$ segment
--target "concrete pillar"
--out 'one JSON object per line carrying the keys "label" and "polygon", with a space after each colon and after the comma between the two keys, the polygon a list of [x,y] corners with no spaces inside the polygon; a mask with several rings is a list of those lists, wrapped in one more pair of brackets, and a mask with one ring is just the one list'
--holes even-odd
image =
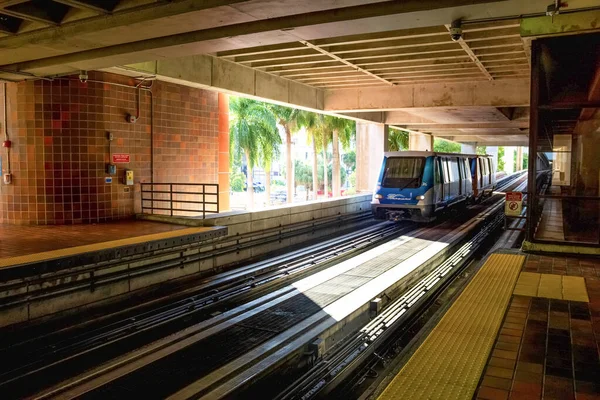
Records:
{"label": "concrete pillar", "polygon": [[433,140],[434,140],[433,136],[429,134],[425,134],[414,132],[409,132],[409,150],[416,151],[433,151]]}
{"label": "concrete pillar", "polygon": [[477,152],[477,148],[476,150],[477,144],[476,142],[469,142],[467,143],[461,143],[461,153],[464,154],[476,154]]}
{"label": "concrete pillar", "polygon": [[493,156],[493,160],[496,166],[497,169],[498,165],[498,147],[496,146],[486,146],[486,154]]}
{"label": "concrete pillar", "polygon": [[505,172],[508,174],[515,172],[515,168],[514,157],[515,147],[509,146],[505,146],[504,149],[504,154],[503,161],[504,159]]}
{"label": "concrete pillar", "polygon": [[516,160],[515,171],[522,170],[523,168],[523,148],[520,146],[519,145],[516,149]]}
{"label": "concrete pillar", "polygon": [[223,93],[218,93],[218,168],[219,200],[219,205],[220,211],[228,211],[230,208],[230,193],[229,150],[229,99],[227,94]]}
{"label": "concrete pillar", "polygon": [[379,174],[383,158],[384,146],[384,125],[371,123],[357,122],[356,127],[356,137],[357,147],[356,156],[357,160],[356,175],[356,188],[357,192],[364,192],[373,191]]}
{"label": "concrete pillar", "polygon": [[384,145],[383,143],[384,148],[384,152],[388,152],[389,150],[389,125],[385,124],[384,125]]}

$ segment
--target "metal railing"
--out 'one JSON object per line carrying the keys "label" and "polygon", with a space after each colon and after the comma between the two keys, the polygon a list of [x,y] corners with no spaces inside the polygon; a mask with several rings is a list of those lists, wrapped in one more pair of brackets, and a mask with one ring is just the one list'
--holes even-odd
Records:
{"label": "metal railing", "polygon": [[201,214],[204,219],[207,213],[219,213],[219,184],[191,183],[141,183],[141,207],[142,213],[147,213],[160,215],[181,216],[196,216]]}

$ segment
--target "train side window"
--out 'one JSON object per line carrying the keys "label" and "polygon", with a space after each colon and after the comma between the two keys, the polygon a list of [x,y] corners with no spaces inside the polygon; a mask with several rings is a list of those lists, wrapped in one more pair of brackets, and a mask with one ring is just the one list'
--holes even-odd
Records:
{"label": "train side window", "polygon": [[489,175],[490,173],[488,159],[484,158],[483,160],[484,170],[485,175]]}
{"label": "train side window", "polygon": [[459,176],[458,163],[456,158],[450,160],[451,180],[451,182],[458,182],[459,180]]}
{"label": "train side window", "polygon": [[449,183],[450,181],[450,177],[448,165],[448,160],[446,159],[442,159],[442,163],[443,169],[442,167],[443,177],[444,183]]}
{"label": "train side window", "polygon": [[441,182],[440,173],[440,159],[438,158],[436,158],[434,164],[434,182],[435,184],[439,184],[443,182]]}
{"label": "train side window", "polygon": [[489,172],[491,174],[493,173],[492,160],[488,158],[487,161]]}

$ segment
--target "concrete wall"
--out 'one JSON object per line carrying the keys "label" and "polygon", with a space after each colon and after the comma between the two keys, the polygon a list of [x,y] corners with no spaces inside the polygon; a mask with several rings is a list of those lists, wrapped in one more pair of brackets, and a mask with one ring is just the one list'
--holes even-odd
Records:
{"label": "concrete wall", "polygon": [[384,145],[386,138],[385,129],[383,124],[356,122],[356,137],[357,149],[356,153],[357,161],[357,170],[356,181],[357,191],[362,192],[372,192],[376,184],[379,174],[383,157]]}

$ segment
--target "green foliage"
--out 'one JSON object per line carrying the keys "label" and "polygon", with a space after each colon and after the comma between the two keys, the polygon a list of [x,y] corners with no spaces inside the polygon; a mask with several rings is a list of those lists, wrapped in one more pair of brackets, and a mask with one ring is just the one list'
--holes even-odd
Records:
{"label": "green foliage", "polygon": [[342,162],[346,168],[346,169],[350,169],[350,171],[354,171],[356,168],[356,152],[353,150],[349,152],[342,155]]}
{"label": "green foliage", "polygon": [[246,156],[246,160],[249,170],[253,168],[260,162],[270,161],[274,155],[275,147],[282,142],[277,129],[275,117],[271,111],[263,103],[253,100],[244,98],[232,97],[230,103],[230,109],[231,117],[230,126],[230,153],[234,159],[240,159],[242,151]]}
{"label": "green foliage", "polygon": [[245,177],[243,173],[242,173],[238,170],[239,171],[232,172],[230,175],[230,186],[232,191],[236,192],[240,192],[244,191],[245,183]]}
{"label": "green foliage", "polygon": [[481,155],[486,155],[486,150],[487,152],[486,146],[477,146],[476,149],[476,154]]}
{"label": "green foliage", "polygon": [[461,148],[460,144],[435,137],[434,139],[434,152],[453,153],[459,153],[461,152]]}
{"label": "green foliage", "polygon": [[389,132],[388,141],[389,151],[398,151],[407,150],[409,146],[409,133],[405,131],[399,130],[390,127]]}
{"label": "green foliage", "polygon": [[286,182],[284,180],[280,179],[273,179],[271,182],[272,186],[279,186],[281,187],[286,186]]}
{"label": "green foliage", "polygon": [[312,167],[305,163],[299,160],[295,160],[294,170],[295,176],[296,185],[304,185],[307,189],[312,187]]}
{"label": "green foliage", "polygon": [[505,164],[504,159],[505,151],[504,147],[499,147],[498,150],[498,166],[497,170],[500,171],[505,171]]}
{"label": "green foliage", "polygon": [[[330,190],[331,190],[332,174],[332,170],[333,168],[332,163],[329,163],[327,170],[328,170],[328,181]],[[318,174],[319,176],[323,176],[323,163],[321,158],[319,158],[318,163]],[[340,169],[341,183],[345,182],[346,176],[346,172],[344,168]],[[330,158],[332,153],[328,153],[328,158]]]}

